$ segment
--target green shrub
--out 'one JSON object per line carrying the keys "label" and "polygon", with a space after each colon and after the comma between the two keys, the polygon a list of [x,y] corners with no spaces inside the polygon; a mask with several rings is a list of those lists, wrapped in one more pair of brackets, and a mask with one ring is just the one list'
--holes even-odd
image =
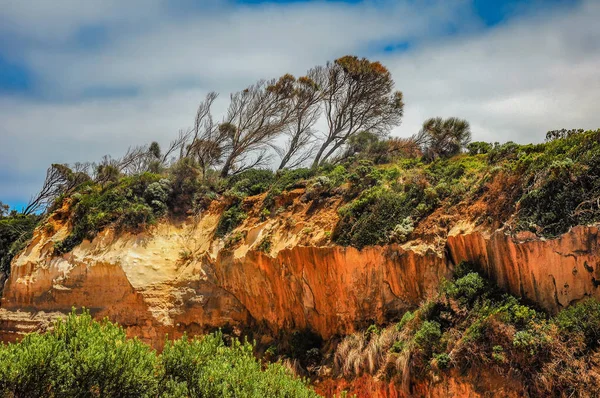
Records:
{"label": "green shrub", "polygon": [[244,196],[255,195],[265,192],[269,189],[274,181],[275,177],[271,170],[263,169],[250,169],[244,171],[229,178],[227,182],[227,187],[233,191],[238,192]]}
{"label": "green shrub", "polygon": [[487,154],[492,148],[492,144],[486,142],[478,141],[476,142],[472,142],[467,145],[467,149],[470,155],[485,154]]}
{"label": "green shrub", "polygon": [[219,397],[314,397],[318,396],[309,389],[304,381],[293,378],[288,371],[278,364],[271,364],[263,371],[260,363],[254,358],[252,345],[248,343],[241,343],[237,340],[233,340],[231,346],[226,346],[220,333],[190,340],[185,337],[175,342],[167,342],[160,358],[165,378],[173,385],[183,390],[186,396]]}
{"label": "green shrub", "polygon": [[426,354],[426,356],[430,356],[433,351],[437,348],[440,339],[442,335],[441,326],[438,322],[434,321],[424,321],[420,329],[415,333],[414,337],[414,341]]}
{"label": "green shrub", "polygon": [[270,234],[266,234],[260,242],[257,248],[257,250],[258,250],[264,253],[269,254],[271,250],[272,244],[272,238]]}
{"label": "green shrub", "polygon": [[217,227],[215,231],[215,236],[221,238],[223,237],[232,231],[238,226],[246,219],[247,215],[241,208],[241,206],[239,203],[232,206],[224,212],[219,220]]}
{"label": "green shrub", "polygon": [[0,396],[12,397],[215,397],[319,397],[307,385],[306,381],[294,378],[289,371],[279,364],[271,364],[265,367],[253,356],[253,345],[233,339],[229,345],[225,344],[222,334],[218,333],[190,340],[185,337],[176,341],[167,341],[162,354],[158,355],[146,345],[135,339],[126,339],[123,329],[107,321],[94,322],[87,311],[78,316],[74,312],[63,322],[57,322],[53,331],[43,334],[34,333],[27,336],[18,344],[0,345]]}
{"label": "green shrub", "polygon": [[201,186],[199,179],[201,173],[196,163],[191,159],[187,158],[183,158],[170,168],[169,175],[171,190],[168,201],[168,207],[173,215],[179,216],[183,216],[194,207],[194,203]]}
{"label": "green shrub", "polygon": [[482,295],[487,289],[487,283],[478,273],[472,272],[452,282],[446,283],[443,288],[446,294],[453,298],[457,299],[462,305],[471,303]]}
{"label": "green shrub", "polygon": [[339,209],[340,219],[333,233],[332,238],[335,243],[354,246],[360,248],[371,245],[379,245],[388,243],[392,229],[408,217],[411,211],[410,196],[404,193],[397,193],[381,187],[374,187],[364,192],[358,198]]}
{"label": "green shrub", "polygon": [[46,334],[30,334],[17,344],[3,345],[0,349],[0,388],[4,396],[27,397],[96,396],[143,397],[156,396],[158,381],[155,377],[157,362],[155,354],[148,346],[135,339],[126,339],[125,333],[121,328],[106,321],[100,323],[94,322],[87,311],[78,316],[74,312],[64,321],[58,321],[53,331]]}
{"label": "green shrub", "polygon": [[394,243],[404,243],[407,241],[414,230],[414,226],[411,217],[407,217],[396,225],[392,230],[389,237],[389,242]]}
{"label": "green shrub", "polygon": [[446,353],[442,353],[438,354],[434,354],[433,358],[437,366],[437,368],[442,370],[445,369],[449,368],[451,361],[451,360],[450,356]]}
{"label": "green shrub", "polygon": [[415,314],[410,311],[406,311],[399,322],[396,326],[398,331],[402,330],[407,324],[415,318]]}
{"label": "green shrub", "polygon": [[26,244],[33,235],[33,231],[40,221],[41,217],[34,215],[26,215],[15,213],[4,216],[0,214],[0,272],[10,274],[10,264],[15,255],[25,248]]}
{"label": "green shrub", "polygon": [[563,337],[567,340],[574,334],[579,334],[584,337],[586,344],[589,349],[594,349],[600,346],[600,301],[593,299],[587,299],[560,311],[555,318],[555,322],[559,329]]}

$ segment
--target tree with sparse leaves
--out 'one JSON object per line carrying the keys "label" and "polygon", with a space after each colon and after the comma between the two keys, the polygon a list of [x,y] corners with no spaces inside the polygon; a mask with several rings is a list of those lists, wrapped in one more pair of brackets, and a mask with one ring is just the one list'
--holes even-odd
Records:
{"label": "tree with sparse leaves", "polygon": [[324,138],[313,162],[313,168],[322,165],[352,137],[362,131],[367,131],[380,136],[386,136],[392,128],[400,124],[404,109],[403,96],[400,91],[394,91],[394,82],[388,69],[378,62],[373,62],[353,56],[346,56],[327,64],[323,69],[325,85],[323,98],[324,112],[328,128]]}

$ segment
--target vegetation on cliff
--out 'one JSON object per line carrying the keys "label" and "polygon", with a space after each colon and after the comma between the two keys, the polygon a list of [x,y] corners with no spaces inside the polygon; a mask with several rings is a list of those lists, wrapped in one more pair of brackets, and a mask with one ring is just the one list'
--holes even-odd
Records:
{"label": "vegetation on cliff", "polygon": [[122,328],[107,321],[95,322],[87,312],[79,315],[73,312],[63,321],[58,321],[51,332],[43,334],[33,333],[28,335],[19,343],[0,346],[0,395],[6,397],[224,397],[318,397],[303,380],[295,378],[279,363],[264,365],[253,357],[253,345],[233,339],[225,341],[223,334],[217,333],[194,339],[183,338],[166,344],[160,355],[137,339],[127,339]]}
{"label": "vegetation on cliff", "polygon": [[530,396],[593,396],[600,388],[600,376],[596,371],[600,363],[599,339],[600,303],[593,299],[583,301],[563,310],[554,317],[550,317],[500,290],[474,270],[469,264],[463,263],[456,268],[454,279],[443,284],[437,297],[425,302],[413,312],[406,312],[399,323],[382,329],[373,326],[363,333],[348,336],[338,345],[335,355],[335,369],[339,375],[351,378],[366,374],[376,375],[383,380],[395,380],[409,391],[411,382],[424,379],[434,380],[445,373],[454,370],[461,374],[487,369],[520,382]]}
{"label": "vegetation on cliff", "polygon": [[30,238],[32,237],[34,229],[38,222],[40,217],[36,215],[29,215],[23,214],[14,210],[10,211],[8,206],[0,202],[0,273],[8,274],[10,271],[10,264],[14,256],[23,249]]}
{"label": "vegetation on cliff", "polygon": [[[217,122],[211,109],[218,95],[212,92],[200,104],[191,127],[182,131],[164,152],[158,143],[132,148],[119,160],[107,156],[99,163],[79,163],[71,166],[55,164],[50,167],[40,193],[33,197],[23,213],[51,212],[68,203],[72,233],[56,245],[56,254],[66,253],[85,239],[91,239],[104,228],[109,227],[136,232],[154,223],[161,217],[184,217],[200,212],[216,199],[224,203],[224,209],[215,236],[226,239],[249,215],[243,199],[248,196],[263,195],[261,219],[275,216],[281,208],[274,205],[284,191],[299,187],[306,188],[304,200],[313,202],[315,208],[333,198],[342,198],[338,223],[331,235],[333,243],[358,247],[404,242],[416,238],[429,242],[442,239],[458,216],[493,228],[504,227],[513,231],[529,230],[543,236],[555,236],[578,224],[587,224],[600,220],[600,131],[560,130],[548,132],[545,143],[531,144],[471,142],[471,128],[467,121],[457,118],[431,118],[425,121],[420,131],[408,138],[388,138],[390,130],[400,124],[404,107],[402,93],[394,90],[394,82],[390,73],[381,63],[346,55],[324,66],[317,66],[298,78],[287,74],[277,79],[259,82],[231,95],[227,113]],[[282,159],[276,173],[264,167],[275,164],[268,159],[275,155]],[[316,128],[321,117],[327,122],[320,130]]]}

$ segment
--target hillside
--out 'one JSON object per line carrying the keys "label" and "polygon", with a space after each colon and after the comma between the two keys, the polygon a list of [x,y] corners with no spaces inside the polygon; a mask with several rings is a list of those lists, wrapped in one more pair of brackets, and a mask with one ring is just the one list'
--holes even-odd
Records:
{"label": "hillside", "polygon": [[[269,360],[286,359],[299,374],[309,376],[322,393],[349,391],[365,397],[377,390],[383,396],[419,394],[476,396],[485,389],[496,391],[497,396],[518,395],[551,358],[524,370],[519,356],[531,348],[526,344],[508,352],[506,341],[546,326],[527,323],[538,318],[548,319],[587,297],[600,299],[597,287],[600,274],[598,223],[600,219],[600,131],[587,131],[532,145],[471,143],[468,153],[428,160],[421,156],[393,155],[394,141],[372,142],[344,158],[316,169],[270,170],[251,169],[228,178],[200,177],[194,165],[184,160],[168,168],[105,179],[81,179],[71,170],[68,178],[79,181],[52,204],[51,210],[12,260],[2,295],[0,332],[4,341],[19,339],[25,332],[48,328],[53,320],[67,315],[73,307],[86,307],[97,320],[106,317],[124,327],[126,333],[160,349],[166,336],[199,335],[221,329],[228,335],[255,339],[257,355]],[[487,347],[475,346],[487,355],[503,355],[500,365],[481,360],[476,372],[451,348],[470,325],[483,304],[477,296],[503,307],[495,286],[534,307],[514,323],[497,343]],[[413,341],[423,322],[437,323],[428,341],[443,340],[443,347],[431,343],[415,364],[413,373],[370,365],[369,370],[341,371],[338,365],[345,336],[364,336],[354,355],[369,347],[373,331],[389,340],[377,344],[379,350],[405,352],[394,342]],[[466,295],[446,285],[455,275],[457,285],[467,274],[456,271],[466,261],[488,281]],[[592,342],[578,355],[592,365],[579,365],[595,374],[596,343]],[[422,323],[413,322],[407,338],[395,325],[416,309]],[[559,341],[567,335],[547,330],[544,338]],[[425,302],[439,303],[437,312],[418,308]],[[549,380],[548,385],[570,385],[568,381]],[[578,395],[585,396],[584,387],[571,386]],[[530,394],[543,394],[540,389],[531,389]],[[437,298],[440,288],[447,299]],[[379,362],[388,356],[376,353]],[[443,357],[447,367],[438,366]]]}

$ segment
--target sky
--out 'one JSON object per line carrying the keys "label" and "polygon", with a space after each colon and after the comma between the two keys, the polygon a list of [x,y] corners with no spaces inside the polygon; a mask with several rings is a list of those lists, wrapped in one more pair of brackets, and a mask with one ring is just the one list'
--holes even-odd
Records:
{"label": "sky", "polygon": [[300,75],[313,66],[350,54],[381,61],[391,72],[405,99],[405,117],[392,136],[411,136],[427,117],[461,117],[470,121],[474,140],[527,143],[542,141],[547,130],[564,128],[599,128],[600,87],[600,0],[349,0],[345,1],[271,0],[0,0],[0,201],[19,208],[39,189],[49,164],[99,160],[104,154],[122,155],[128,147],[157,141],[164,145],[192,123],[196,107],[209,90],[221,93],[214,110],[216,118],[226,107],[229,94],[260,80],[289,73]]}

